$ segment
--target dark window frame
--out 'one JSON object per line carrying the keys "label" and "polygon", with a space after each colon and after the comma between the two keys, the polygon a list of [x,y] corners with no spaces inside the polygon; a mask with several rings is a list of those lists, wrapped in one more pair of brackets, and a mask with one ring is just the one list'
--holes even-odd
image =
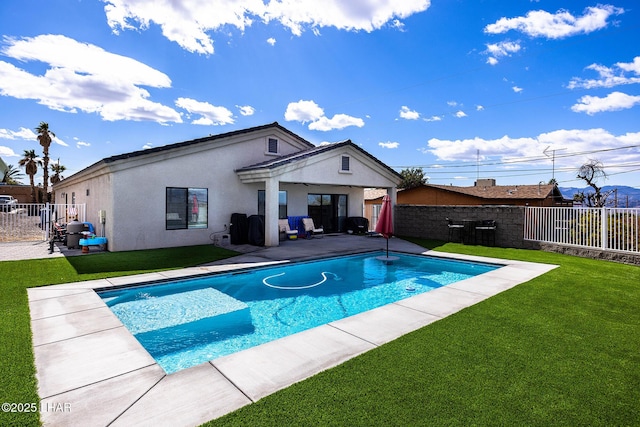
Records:
{"label": "dark window frame", "polygon": [[279,152],[279,142],[277,138],[268,138],[267,141],[267,153],[272,154],[278,154]]}
{"label": "dark window frame", "polygon": [[341,158],[341,169],[339,169],[343,172],[350,172],[350,156],[346,155],[342,155]]}
{"label": "dark window frame", "polygon": [[165,194],[165,230],[208,229],[208,188],[183,187],[166,187]]}
{"label": "dark window frame", "polygon": [[[288,214],[288,194],[286,190],[279,190],[278,201],[279,199],[278,213],[279,219],[286,219]],[[258,190],[258,215],[265,215],[266,204],[265,200],[266,198],[266,194],[265,190]],[[284,195],[284,203],[280,203],[282,202],[281,196]]]}

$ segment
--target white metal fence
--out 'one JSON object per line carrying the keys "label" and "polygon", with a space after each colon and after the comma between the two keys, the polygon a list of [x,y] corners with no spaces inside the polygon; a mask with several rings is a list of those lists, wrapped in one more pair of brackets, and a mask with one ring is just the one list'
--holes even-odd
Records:
{"label": "white metal fence", "polygon": [[48,240],[51,232],[53,223],[65,224],[74,219],[84,222],[86,217],[86,207],[83,203],[74,205],[41,203],[39,204],[28,204],[0,205],[0,242],[39,241],[43,241]]}
{"label": "white metal fence", "polygon": [[524,239],[529,240],[600,249],[640,253],[640,208],[584,208],[562,207],[527,207],[525,211],[524,230]]}

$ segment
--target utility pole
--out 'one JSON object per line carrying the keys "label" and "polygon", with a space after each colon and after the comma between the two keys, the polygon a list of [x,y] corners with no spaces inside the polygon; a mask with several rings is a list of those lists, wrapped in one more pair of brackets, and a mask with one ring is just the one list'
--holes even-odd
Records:
{"label": "utility pole", "polygon": [[[549,150],[550,146],[548,146],[543,150],[543,154],[548,157],[552,157],[552,179],[554,183],[555,181],[555,155],[556,151],[559,151],[566,150],[566,148],[557,149]],[[552,155],[551,156],[547,153],[551,150]]]}

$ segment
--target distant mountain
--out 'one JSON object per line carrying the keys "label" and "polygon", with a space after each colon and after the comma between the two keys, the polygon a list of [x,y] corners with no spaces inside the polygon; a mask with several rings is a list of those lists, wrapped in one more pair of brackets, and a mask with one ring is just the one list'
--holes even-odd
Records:
{"label": "distant mountain", "polygon": [[[613,189],[617,189],[617,193],[612,193],[607,200],[607,206],[615,206],[615,202],[617,199],[617,207],[623,208],[628,207],[640,207],[640,188],[638,188],[627,186],[604,186],[601,191],[603,193]],[[573,187],[559,187],[560,190],[564,197],[568,199],[573,199],[574,194],[582,192],[586,194],[593,193],[593,189],[590,187],[579,188]]]}

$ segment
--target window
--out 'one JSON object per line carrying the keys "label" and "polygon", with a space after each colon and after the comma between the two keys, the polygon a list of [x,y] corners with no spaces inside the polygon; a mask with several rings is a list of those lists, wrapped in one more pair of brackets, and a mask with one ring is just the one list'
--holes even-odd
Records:
{"label": "window", "polygon": [[341,171],[350,171],[350,157],[348,156],[342,156],[341,159]]}
{"label": "window", "polygon": [[273,154],[277,154],[278,152],[278,140],[274,138],[268,138],[268,141],[267,152]]}
{"label": "window", "polygon": [[[279,210],[278,208],[279,214],[279,219],[287,219],[287,191],[279,191],[278,197],[279,201]],[[265,215],[265,190],[258,190],[258,215]]]}
{"label": "window", "polygon": [[208,227],[208,190],[200,188],[190,188],[168,187],[166,190],[166,230],[185,229],[190,229],[194,228],[199,229]]}

